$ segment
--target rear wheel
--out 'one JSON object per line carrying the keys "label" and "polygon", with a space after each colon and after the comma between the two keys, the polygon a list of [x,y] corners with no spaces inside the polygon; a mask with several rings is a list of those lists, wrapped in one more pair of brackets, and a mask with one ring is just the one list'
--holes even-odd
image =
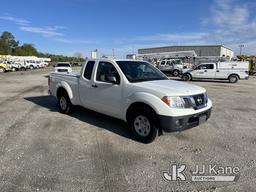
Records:
{"label": "rear wheel", "polygon": [[230,75],[228,79],[230,83],[237,83],[239,79],[240,78],[236,75]]}
{"label": "rear wheel", "polygon": [[190,74],[183,74],[182,79],[184,81],[188,81],[192,80],[192,78]]}
{"label": "rear wheel", "polygon": [[62,93],[58,96],[58,107],[60,112],[64,114],[66,114],[70,113],[72,107],[72,103],[71,103],[69,98],[67,94],[67,93],[64,92]]}
{"label": "rear wheel", "polygon": [[34,69],[33,64],[32,66],[31,64],[30,69]]}
{"label": "rear wheel", "polygon": [[176,77],[181,73],[177,70],[174,70],[172,74],[175,78]]}
{"label": "rear wheel", "polygon": [[156,137],[158,133],[158,128],[155,114],[149,110],[145,109],[139,109],[130,114],[129,123],[131,127],[132,131],[134,135],[137,140],[143,143],[150,143],[155,140]]}

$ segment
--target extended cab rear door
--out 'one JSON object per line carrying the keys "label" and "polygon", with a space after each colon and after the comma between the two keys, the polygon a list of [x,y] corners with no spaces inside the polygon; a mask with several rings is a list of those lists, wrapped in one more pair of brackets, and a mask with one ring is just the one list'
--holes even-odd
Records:
{"label": "extended cab rear door", "polygon": [[86,108],[92,109],[93,106],[92,105],[89,98],[90,94],[89,93],[92,88],[93,82],[93,74],[95,70],[96,66],[96,61],[88,61],[85,66],[83,71],[82,72],[79,82],[79,95],[81,104]]}

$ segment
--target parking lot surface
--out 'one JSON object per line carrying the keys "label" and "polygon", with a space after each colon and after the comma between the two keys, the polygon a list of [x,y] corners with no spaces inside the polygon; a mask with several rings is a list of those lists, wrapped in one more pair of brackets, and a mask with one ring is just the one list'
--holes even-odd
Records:
{"label": "parking lot surface", "polygon": [[[200,81],[188,82],[206,88],[213,103],[212,115],[208,122],[197,127],[180,132],[169,133],[161,136],[151,144],[143,144],[135,141],[124,122],[78,107],[71,115],[64,115],[58,112],[55,99],[48,95],[47,76],[52,69],[0,74],[0,191],[57,191],[71,192],[76,191],[106,191],[111,192],[142,191],[226,191],[255,191],[256,185],[256,128],[255,124],[256,110],[256,78],[251,78],[246,81],[240,81],[236,84],[230,84],[226,82],[210,81]],[[196,165],[204,165],[236,166],[240,168],[240,173],[234,182],[191,182],[191,173]],[[186,181],[164,181],[162,172],[170,169],[170,164],[186,164]]]}

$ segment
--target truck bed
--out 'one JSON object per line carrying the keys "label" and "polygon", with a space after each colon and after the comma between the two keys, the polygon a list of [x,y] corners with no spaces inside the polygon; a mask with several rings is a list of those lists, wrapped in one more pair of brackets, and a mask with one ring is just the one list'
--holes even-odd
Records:
{"label": "truck bed", "polygon": [[68,86],[71,90],[70,93],[68,92],[71,101],[74,105],[78,105],[80,104],[79,95],[79,83],[80,73],[75,72],[67,73],[51,72],[53,73],[50,73],[51,82],[50,91],[52,95],[56,96],[56,94],[58,87],[65,87],[68,91]]}

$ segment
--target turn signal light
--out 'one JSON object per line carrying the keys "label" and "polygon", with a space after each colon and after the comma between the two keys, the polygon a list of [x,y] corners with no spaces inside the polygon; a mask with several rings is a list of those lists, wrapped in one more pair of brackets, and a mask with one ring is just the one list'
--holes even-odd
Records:
{"label": "turn signal light", "polygon": [[170,106],[170,100],[168,96],[164,96],[161,100],[166,104],[169,106]]}

